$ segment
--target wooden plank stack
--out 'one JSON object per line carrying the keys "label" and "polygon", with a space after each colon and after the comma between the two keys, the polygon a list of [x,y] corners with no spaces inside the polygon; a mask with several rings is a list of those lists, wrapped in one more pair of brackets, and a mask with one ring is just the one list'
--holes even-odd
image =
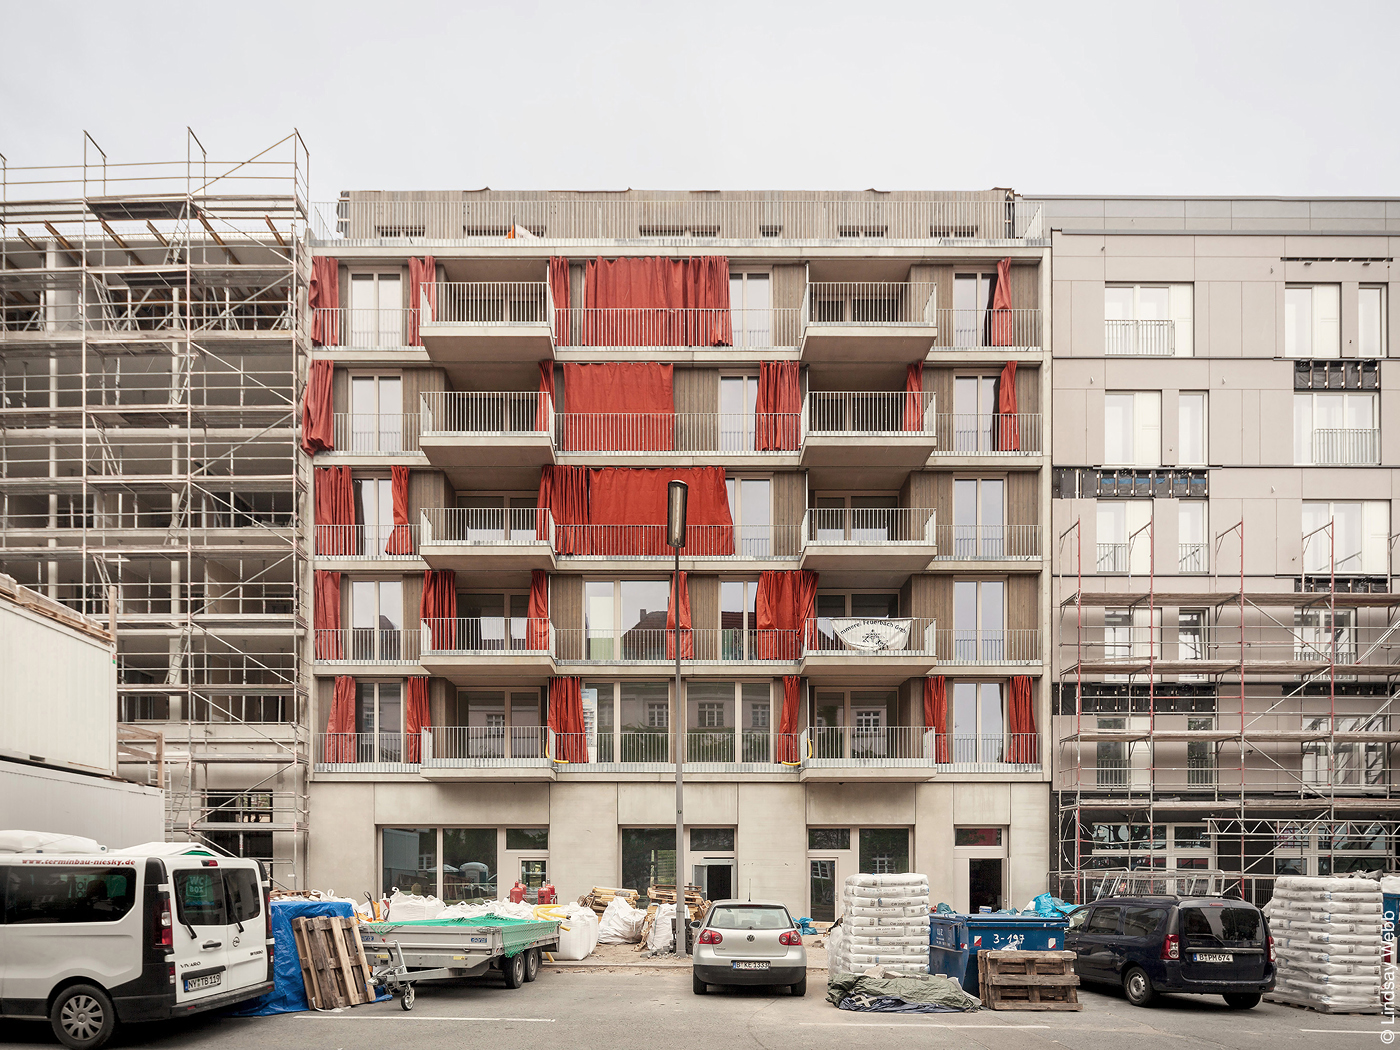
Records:
{"label": "wooden plank stack", "polygon": [[633,907],[637,906],[639,899],[639,892],[631,889],[594,886],[590,892],[579,899],[578,903],[587,907],[591,907],[600,917],[614,898],[620,898]]}
{"label": "wooden plank stack", "polygon": [[375,994],[370,977],[371,973],[359,935],[357,920],[352,917],[329,916],[293,919],[292,924],[307,1000],[314,1009],[326,1010],[374,1002]]}
{"label": "wooden plank stack", "polygon": [[1078,1011],[1082,1009],[1077,996],[1078,977],[1073,970],[1074,953],[1069,951],[1030,951],[992,950],[978,952],[979,994],[985,1007],[996,1010],[1049,1011]]}

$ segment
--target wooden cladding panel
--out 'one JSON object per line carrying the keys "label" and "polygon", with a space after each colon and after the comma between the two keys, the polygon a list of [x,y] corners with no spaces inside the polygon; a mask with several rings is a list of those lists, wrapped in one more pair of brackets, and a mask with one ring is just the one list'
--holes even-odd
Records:
{"label": "wooden cladding panel", "polygon": [[806,505],[806,474],[794,471],[775,473],[772,480],[774,524],[779,526],[775,540],[775,553],[780,556],[797,556],[800,552],[800,527]]}
{"label": "wooden cladding panel", "polygon": [[583,579],[579,576],[551,575],[550,580],[550,619],[557,633],[556,655],[562,659],[582,659],[583,595]]}
{"label": "wooden cladding panel", "polygon": [[1007,582],[1007,596],[1006,625],[1008,630],[1025,630],[1034,629],[1039,626],[1038,576],[1030,575],[1012,575]]}
{"label": "wooden cladding panel", "polygon": [[691,623],[694,630],[702,632],[695,637],[695,658],[701,660],[715,660],[719,659],[718,642],[720,581],[718,576],[690,574],[688,578],[688,590],[691,609]]}

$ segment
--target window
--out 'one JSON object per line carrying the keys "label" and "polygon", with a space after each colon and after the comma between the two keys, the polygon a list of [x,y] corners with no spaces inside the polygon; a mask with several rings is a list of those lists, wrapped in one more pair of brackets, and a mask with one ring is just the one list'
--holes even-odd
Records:
{"label": "window", "polygon": [[756,652],[756,603],[757,581],[737,581],[725,580],[720,582],[720,608],[721,660],[744,660],[752,658]]}
{"label": "window", "polygon": [[[839,623],[832,622],[847,619],[890,619],[899,617],[899,596],[897,592],[819,592],[816,601],[817,625],[816,646],[822,650],[839,650],[845,647],[837,630]],[[909,637],[907,648],[919,649],[925,646],[924,638]]]}
{"label": "window", "polygon": [[1334,566],[1331,552],[1335,549],[1335,573],[1381,575],[1388,571],[1390,519],[1388,501],[1366,501],[1362,502],[1306,502],[1302,503],[1303,571],[1307,574],[1328,574]]}
{"label": "window", "polygon": [[730,302],[734,347],[769,347],[773,345],[772,282],[768,273],[730,273]]}
{"label": "window", "polygon": [[770,762],[769,734],[771,690],[769,682],[751,683],[691,681],[686,687],[688,727],[687,761],[731,763],[735,761],[754,762]]}
{"label": "window", "polygon": [[1207,395],[1203,392],[1180,392],[1178,400],[1178,443],[1177,464],[1183,466],[1207,466],[1208,433],[1206,409]]}
{"label": "window", "polygon": [[644,908],[648,902],[646,894],[650,886],[667,885],[674,886],[676,882],[676,828],[672,826],[660,828],[620,828],[621,848],[621,876],[623,885],[638,888],[642,895],[640,903]]}
{"label": "window", "polygon": [[993,451],[997,449],[996,436],[997,392],[998,376],[958,376],[954,378],[953,403],[953,451],[966,452]]}
{"label": "window", "polygon": [[1377,358],[1386,356],[1386,316],[1385,299],[1386,287],[1361,285],[1358,292],[1358,334],[1356,350],[1356,356]]}
{"label": "window", "polygon": [[1105,351],[1107,355],[1158,356],[1193,356],[1193,288],[1190,284],[1160,285],[1106,285],[1104,302],[1105,330]]}
{"label": "window", "polygon": [[348,442],[342,440],[344,435],[337,435],[337,451],[357,453],[396,453],[405,451],[402,379],[398,376],[373,376],[353,375],[350,380],[350,433]]}
{"label": "window", "polygon": [[378,273],[374,274],[352,274],[350,278],[349,347],[360,348],[397,347],[404,345],[403,320],[403,296],[401,275],[397,273]]}
{"label": "window", "polygon": [[773,554],[771,478],[728,478],[726,482],[730,509],[735,528],[736,554],[741,557],[766,558]]}
{"label": "window", "polygon": [[954,682],[952,690],[952,761],[957,762],[990,762],[997,763],[1005,761],[1004,744],[1005,723],[1002,684],[998,682]]}
{"label": "window", "polygon": [[809,851],[846,851],[851,848],[849,828],[808,828]]}
{"label": "window", "polygon": [[45,866],[20,864],[3,869],[6,882],[1,898],[4,924],[72,923],[114,922],[126,915],[134,905],[137,873],[134,867],[103,866],[78,864]]}
{"label": "window", "polygon": [[[355,509],[356,521],[363,527],[363,541],[348,548],[366,555],[382,554],[386,552],[394,528],[391,478],[356,477],[353,482],[356,505]],[[336,526],[317,526],[318,533]],[[346,549],[344,544],[339,549]]]}
{"label": "window", "polygon": [[1380,460],[1377,395],[1373,393],[1351,392],[1308,392],[1294,393],[1294,462],[1298,465],[1337,466],[1378,464]]}
{"label": "window", "polygon": [[1007,658],[1004,627],[1005,609],[1004,599],[1005,585],[1003,581],[976,581],[958,580],[954,582],[953,637],[954,660],[966,662],[996,662]]}
{"label": "window", "polygon": [[[758,380],[756,376],[721,376],[719,396],[719,450],[723,452],[742,452],[753,451],[755,444],[754,430]],[[735,334],[737,340],[737,324]]]}
{"label": "window", "polygon": [[384,828],[381,835],[382,851],[383,893],[388,894],[397,889],[418,895],[436,894],[438,879],[438,830],[434,828]]}
{"label": "window", "polygon": [[347,659],[365,662],[401,661],[405,657],[403,624],[404,608],[402,580],[370,580],[354,579],[350,585],[351,637]]}
{"label": "window", "polygon": [[586,658],[590,660],[660,660],[666,658],[666,630],[671,581],[649,580],[625,580],[621,581],[586,581],[584,585]]}
{"label": "window", "polygon": [[402,684],[398,682],[356,681],[356,704],[357,762],[402,762],[402,733],[403,729]]}
{"label": "window", "polygon": [[1203,501],[1183,501],[1178,503],[1178,571],[1182,573],[1204,573],[1208,571],[1207,514],[1207,503]]}
{"label": "window", "polygon": [[755,930],[768,931],[789,929],[793,927],[793,923],[786,909],[781,906],[773,906],[744,904],[716,907],[707,924],[713,928],[723,930]]}
{"label": "window", "polygon": [[810,540],[821,543],[879,544],[894,540],[910,540],[909,530],[902,527],[906,511],[899,509],[898,494],[839,495],[826,494],[815,496]]}
{"label": "window", "polygon": [[1003,842],[1003,829],[999,827],[957,827],[955,831],[955,846],[964,847],[994,847],[1001,846]]}
{"label": "window", "polygon": [[1117,934],[1122,911],[1121,907],[1095,907],[1085,927],[1085,933],[1112,934]]}
{"label": "window", "polygon": [[457,494],[456,505],[465,510],[464,521],[458,528],[458,535],[441,537],[445,539],[459,539],[466,543],[537,543],[536,513],[537,495],[516,495],[469,492]]}
{"label": "window", "polygon": [[[1206,658],[1206,609],[1179,609],[1178,614],[1178,659],[1182,661],[1195,660],[1202,660]],[[1182,680],[1193,679],[1200,677],[1194,675],[1181,675]]]}
{"label": "window", "polygon": [[1096,508],[1096,543],[1097,571],[1101,573],[1132,573],[1136,575],[1147,575],[1151,560],[1151,531],[1144,531],[1152,518],[1153,504],[1148,501],[1116,501],[1098,500]]}
{"label": "window", "polygon": [[244,868],[223,868],[229,923],[246,923],[257,917],[261,910],[262,891],[258,873]]}
{"label": "window", "polygon": [[528,626],[529,594],[517,592],[460,592],[457,597],[458,631],[462,648],[471,651],[495,651],[528,649],[530,645]]}
{"label": "window", "polygon": [[1110,392],[1105,395],[1104,466],[1161,467],[1161,391],[1138,392]]}
{"label": "window", "polygon": [[[1205,786],[1214,785],[1216,774],[1216,753],[1214,743],[1208,740],[1196,740],[1187,742],[1187,784]],[[1188,717],[1186,727],[1189,732],[1209,732],[1215,730],[1215,721],[1213,717]]]}
{"label": "window", "polygon": [[990,308],[996,282],[996,272],[954,274],[953,309],[954,346],[962,349],[990,345]]}
{"label": "window", "polygon": [[1285,356],[1293,358],[1332,358],[1340,356],[1340,286],[1333,284],[1321,285],[1289,285],[1285,290],[1284,347]]}
{"label": "window", "polygon": [[174,873],[174,880],[178,923],[191,926],[225,926],[229,923],[222,869],[215,867],[203,867],[193,870],[179,870]]}
{"label": "window", "polygon": [[478,899],[497,900],[501,888],[498,879],[498,833],[496,828],[443,828],[442,833],[442,855],[443,899],[448,903]]}
{"label": "window", "polygon": [[909,871],[909,834],[907,829],[879,829],[861,828],[859,832],[859,847],[860,871],[875,874],[893,874]]}
{"label": "window", "polygon": [[735,830],[731,828],[691,828],[690,833],[690,848],[694,851],[732,852],[735,848]]}
{"label": "window", "polygon": [[824,689],[812,692],[809,718],[812,756],[821,759],[851,758],[855,759],[918,758],[913,738],[899,730],[899,703],[897,690],[878,689],[845,691]]}
{"label": "window", "polygon": [[953,483],[953,557],[958,558],[1000,558],[1006,555],[1005,518],[1005,483],[1004,479],[983,478],[979,479],[955,479]]}
{"label": "window", "polygon": [[1123,935],[1129,937],[1147,937],[1155,932],[1166,914],[1165,909],[1144,907],[1129,907],[1124,910],[1123,927]]}

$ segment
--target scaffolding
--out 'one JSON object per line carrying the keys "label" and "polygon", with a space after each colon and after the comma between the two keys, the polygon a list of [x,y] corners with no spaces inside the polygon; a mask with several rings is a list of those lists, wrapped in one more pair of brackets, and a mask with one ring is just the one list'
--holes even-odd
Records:
{"label": "scaffolding", "polygon": [[0,570],[79,611],[116,622],[122,774],[167,788],[167,833],[269,861],[279,884],[297,886],[304,865],[308,756],[307,559],[301,532],[310,468],[297,449],[297,410],[310,356],[303,319],[311,261],[306,245],[309,155],[296,131],[249,158],[214,160],[189,128],[182,160],[118,164],[85,132],[80,165],[14,168],[0,155]]}
{"label": "scaffolding", "polygon": [[[1082,902],[1130,884],[1140,892],[1199,892],[1202,886],[1265,903],[1277,874],[1329,874],[1394,868],[1400,821],[1400,775],[1391,767],[1400,727],[1392,721],[1400,691],[1400,603],[1391,574],[1379,579],[1338,576],[1335,519],[1304,536],[1304,564],[1326,569],[1292,579],[1288,590],[1270,590],[1246,578],[1244,521],[1216,534],[1209,587],[1195,589],[1160,590],[1152,520],[1129,536],[1124,552],[1101,552],[1122,575],[1084,577],[1081,521],[1075,520],[1059,537],[1061,562],[1074,568],[1058,575],[1073,588],[1058,607],[1055,792],[1060,849],[1052,888],[1065,899]],[[1238,553],[1238,574],[1221,577],[1220,566]]]}

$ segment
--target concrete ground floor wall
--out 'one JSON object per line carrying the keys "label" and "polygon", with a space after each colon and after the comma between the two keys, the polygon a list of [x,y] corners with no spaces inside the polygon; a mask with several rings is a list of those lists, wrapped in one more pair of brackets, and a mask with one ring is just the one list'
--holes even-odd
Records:
{"label": "concrete ground floor wall", "polygon": [[[1051,844],[1048,783],[1028,780],[1015,782],[702,782],[686,784],[687,865],[692,880],[709,877],[735,895],[782,901],[799,914],[818,916],[824,905],[839,914],[844,877],[874,866],[927,873],[933,899],[964,910],[995,892],[1001,906],[1020,907],[1047,888]],[[443,850],[469,836],[486,844],[494,882],[492,895],[504,895],[526,865],[541,862],[563,899],[574,899],[596,884],[640,889],[635,845],[645,837],[669,852],[674,873],[675,790],[673,782],[564,779],[548,782],[424,783],[416,777],[315,781],[311,786],[307,886],[356,897],[390,891],[389,878],[449,897],[465,896]],[[418,871],[399,877],[403,867],[417,850]]]}
{"label": "concrete ground floor wall", "polygon": [[0,760],[0,827],[74,835],[90,838],[113,849],[165,839],[165,794],[160,789],[107,778]]}

